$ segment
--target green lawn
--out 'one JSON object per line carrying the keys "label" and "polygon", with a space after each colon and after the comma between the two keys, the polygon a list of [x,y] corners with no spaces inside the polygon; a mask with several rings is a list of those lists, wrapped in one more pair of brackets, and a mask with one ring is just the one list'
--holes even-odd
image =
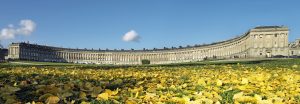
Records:
{"label": "green lawn", "polygon": [[295,65],[300,65],[300,59],[287,59],[283,58],[285,59],[257,59],[237,60],[215,60],[207,61],[191,62],[181,63],[167,64],[151,65],[153,64],[147,65],[105,65],[87,64],[83,64],[65,63],[45,62],[22,61],[13,61],[5,63],[1,63],[0,66],[1,67],[16,67],[18,66],[23,67],[40,66],[38,67],[49,66],[71,66],[85,68],[102,68],[107,69],[116,68],[120,68],[139,67],[170,67],[189,66],[196,66],[215,65],[234,65],[241,64],[243,65],[257,67],[255,66],[274,67],[289,67]]}

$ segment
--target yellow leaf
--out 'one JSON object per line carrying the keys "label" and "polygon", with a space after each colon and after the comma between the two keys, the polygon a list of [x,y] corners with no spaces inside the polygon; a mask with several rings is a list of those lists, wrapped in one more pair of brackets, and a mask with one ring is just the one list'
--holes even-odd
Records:
{"label": "yellow leaf", "polygon": [[117,95],[119,91],[118,87],[115,91],[112,91],[111,95],[114,96],[112,95]]}
{"label": "yellow leaf", "polygon": [[139,94],[139,92],[137,92],[135,96],[135,98],[137,98]]}
{"label": "yellow leaf", "polygon": [[49,96],[46,101],[46,104],[56,104],[61,100],[56,96]]}
{"label": "yellow leaf", "polygon": [[240,93],[236,93],[233,97],[233,99],[237,99],[242,97],[243,96],[243,92],[238,92]]}
{"label": "yellow leaf", "polygon": [[102,93],[97,96],[97,100],[102,100],[100,99],[107,100],[108,100],[109,94],[107,93]]}
{"label": "yellow leaf", "polygon": [[241,84],[248,84],[248,82],[249,82],[247,78],[242,78],[242,80]]}
{"label": "yellow leaf", "polygon": [[198,79],[197,84],[200,85],[204,85],[202,86],[206,85],[205,81],[202,79]]}
{"label": "yellow leaf", "polygon": [[132,100],[128,100],[124,103],[127,104],[136,104],[138,103]]}
{"label": "yellow leaf", "polygon": [[223,82],[221,80],[217,80],[216,85],[218,86],[222,86]]}
{"label": "yellow leaf", "polygon": [[277,96],[281,97],[285,96],[284,92],[280,91],[277,91],[276,94]]}
{"label": "yellow leaf", "polygon": [[293,65],[292,68],[298,68],[298,65]]}
{"label": "yellow leaf", "polygon": [[83,101],[79,104],[89,104],[91,103]]}

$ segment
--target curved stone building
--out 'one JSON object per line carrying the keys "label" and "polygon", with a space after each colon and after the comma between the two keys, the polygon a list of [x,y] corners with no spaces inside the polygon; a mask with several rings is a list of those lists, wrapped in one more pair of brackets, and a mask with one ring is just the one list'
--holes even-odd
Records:
{"label": "curved stone building", "polygon": [[186,47],[170,48],[147,50],[95,50],[77,49],[63,48],[48,46],[24,43],[12,43],[9,47],[9,53],[8,58],[11,59],[22,60],[43,61],[60,62],[83,63],[108,64],[141,64],[141,60],[150,60],[150,64],[158,64],[177,63],[186,62],[199,61],[207,59],[217,59],[240,58],[260,58],[276,56],[289,56],[289,45],[288,40],[289,28],[282,26],[261,26],[251,29],[242,35],[236,38],[231,39],[224,41],[203,45],[198,45]]}

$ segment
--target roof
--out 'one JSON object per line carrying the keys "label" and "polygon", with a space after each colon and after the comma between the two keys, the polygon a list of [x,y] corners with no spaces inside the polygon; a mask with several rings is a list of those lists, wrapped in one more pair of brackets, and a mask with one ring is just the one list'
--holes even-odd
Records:
{"label": "roof", "polygon": [[254,28],[255,29],[261,29],[274,28],[282,28],[284,26],[259,26]]}

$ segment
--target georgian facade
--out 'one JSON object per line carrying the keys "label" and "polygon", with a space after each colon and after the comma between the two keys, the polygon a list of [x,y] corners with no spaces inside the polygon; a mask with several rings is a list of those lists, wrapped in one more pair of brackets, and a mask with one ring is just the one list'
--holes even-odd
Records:
{"label": "georgian facade", "polygon": [[9,53],[8,58],[13,59],[23,60],[42,61],[61,62],[82,63],[109,64],[141,64],[141,60],[150,60],[151,64],[159,64],[176,63],[187,62],[200,61],[206,59],[217,59],[240,58],[260,58],[276,56],[277,55],[290,56],[288,39],[289,29],[283,26],[262,26],[251,29],[244,34],[236,38],[210,44],[190,46],[191,47],[170,48],[147,50],[95,50],[77,49],[63,48],[48,46],[24,43],[12,43],[9,47]]}

